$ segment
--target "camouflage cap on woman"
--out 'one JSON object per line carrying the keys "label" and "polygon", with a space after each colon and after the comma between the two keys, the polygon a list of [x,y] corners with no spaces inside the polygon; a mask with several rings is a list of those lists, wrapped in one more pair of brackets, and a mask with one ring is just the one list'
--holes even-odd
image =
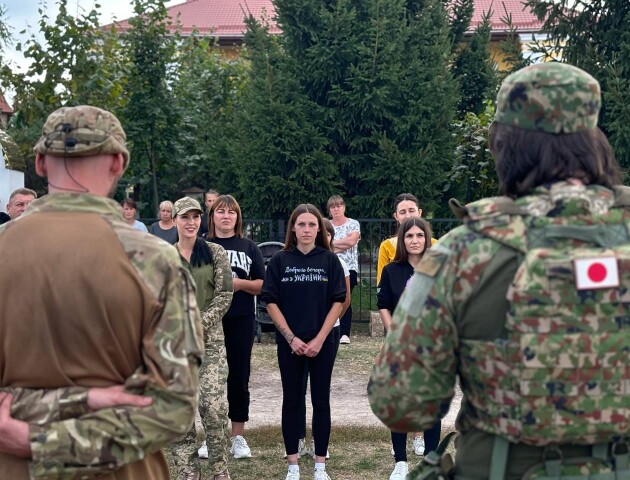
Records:
{"label": "camouflage cap on woman", "polygon": [[202,213],[203,211],[199,202],[191,197],[183,197],[175,202],[173,206],[172,215],[174,219],[177,215],[181,215],[188,212],[192,210],[197,210]]}
{"label": "camouflage cap on woman", "polygon": [[126,135],[119,120],[112,113],[94,106],[81,105],[72,107],[63,107],[50,114],[42,129],[42,135],[34,148],[34,152],[46,155],[64,157],[80,157],[104,154],[113,154],[122,153],[124,157],[124,168],[126,169],[129,163],[129,154],[126,144]]}
{"label": "camouflage cap on woman", "polygon": [[508,76],[502,83],[497,99],[497,109],[494,121],[524,129],[559,134],[573,133],[596,128],[601,102],[600,87],[598,81],[585,71],[570,65],[553,62],[533,65],[522,69]]}

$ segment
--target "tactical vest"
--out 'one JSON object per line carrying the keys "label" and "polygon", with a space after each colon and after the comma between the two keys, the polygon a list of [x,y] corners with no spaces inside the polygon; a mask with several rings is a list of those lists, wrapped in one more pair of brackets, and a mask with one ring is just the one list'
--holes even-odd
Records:
{"label": "tactical vest", "polygon": [[610,441],[628,435],[630,414],[630,206],[630,188],[616,188],[614,206],[595,214],[559,217],[530,215],[515,202],[506,198],[486,199],[467,206],[467,227],[513,249],[521,260],[507,294],[506,336],[493,341],[461,340],[460,348],[462,388],[474,414],[466,420],[480,430],[506,438],[511,442],[541,445],[568,443],[593,444]]}

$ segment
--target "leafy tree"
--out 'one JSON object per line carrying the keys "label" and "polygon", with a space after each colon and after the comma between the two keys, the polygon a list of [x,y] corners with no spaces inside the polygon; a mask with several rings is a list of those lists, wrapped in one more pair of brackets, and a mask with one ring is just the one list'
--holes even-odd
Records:
{"label": "leafy tree", "polygon": [[600,81],[603,94],[603,106],[600,116],[600,124],[609,137],[614,150],[621,165],[627,171],[630,167],[630,124],[627,120],[630,115],[630,106],[627,101],[627,95],[630,78],[630,2],[625,0],[526,0],[526,4],[544,23],[543,30],[549,38],[537,45],[536,52],[545,57],[554,56],[586,70]]}
{"label": "leafy tree", "polygon": [[[133,0],[135,16],[129,20],[131,28],[121,36],[130,62],[125,92],[128,102],[122,110],[122,115],[128,139],[132,160],[127,176],[128,181],[136,187],[134,195],[144,203],[149,202],[151,209],[143,212],[157,215],[160,198],[158,174],[167,177],[171,172],[179,170],[178,154],[174,150],[179,133],[180,117],[169,84],[173,77],[172,67],[174,66],[176,38],[169,34],[170,20],[163,0]],[[142,187],[148,185],[148,190]]]}
{"label": "leafy tree", "polygon": [[87,103],[114,110],[122,104],[121,94],[124,71],[124,62],[121,58],[119,44],[114,33],[100,30],[97,7],[84,15],[75,17],[68,13],[67,0],[58,0],[57,5],[59,11],[53,22],[43,7],[39,8],[39,30],[44,43],[34,33],[23,45],[19,42],[16,47],[30,64],[24,73],[14,73],[11,65],[3,64],[0,74],[2,87],[14,91],[14,108],[16,112],[7,130],[19,145],[26,160],[25,184],[41,193],[46,190],[44,181],[35,175],[32,148],[41,133],[41,128],[48,114],[60,106]]}
{"label": "leafy tree", "polygon": [[494,96],[497,80],[495,63],[491,57],[489,46],[490,42],[492,10],[483,13],[482,21],[476,28],[468,44],[461,49],[456,58],[453,67],[453,75],[459,81],[461,97],[458,107],[459,115],[463,116],[468,112],[479,114],[485,110],[484,101]]}
{"label": "leafy tree", "polygon": [[[472,112],[468,112],[461,121],[455,122],[454,127],[457,145],[455,149],[455,161],[451,170],[448,175],[448,182],[444,187],[449,197],[454,197],[466,203],[488,196],[495,196],[499,194],[499,189],[494,167],[494,162],[488,147],[488,129],[493,120],[495,111],[494,103],[487,99],[483,105],[485,110],[478,115]],[[446,209],[440,213],[447,215]]]}
{"label": "leafy tree", "polygon": [[232,144],[230,166],[237,176],[233,191],[238,192],[239,200],[244,210],[251,216],[279,219],[286,219],[295,206],[303,202],[320,203],[330,195],[338,185],[337,172],[333,159],[324,149],[328,142],[323,132],[314,121],[315,105],[304,95],[296,78],[299,65],[283,51],[278,38],[270,37],[267,26],[250,17],[246,21],[248,28],[245,40],[248,47],[244,55],[251,64],[250,74],[242,105],[236,115],[236,127]]}
{"label": "leafy tree", "polygon": [[223,58],[217,50],[212,47],[210,39],[190,36],[180,45],[177,60],[179,73],[173,83],[173,92],[176,102],[182,112],[178,138],[177,139],[180,162],[184,167],[172,181],[162,187],[164,192],[173,199],[183,189],[192,185],[217,188],[221,192],[236,192],[237,180],[229,160],[229,145],[233,132],[234,113],[240,109],[241,96],[246,83],[247,63],[243,58],[229,59]]}
{"label": "leafy tree", "polygon": [[12,42],[12,38],[11,27],[7,22],[6,15],[7,11],[6,7],[4,3],[0,3],[0,62],[4,62],[4,49]]}

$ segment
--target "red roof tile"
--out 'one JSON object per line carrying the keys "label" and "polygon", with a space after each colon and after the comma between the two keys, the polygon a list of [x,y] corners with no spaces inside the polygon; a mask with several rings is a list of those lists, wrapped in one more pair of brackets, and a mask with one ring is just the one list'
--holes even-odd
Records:
{"label": "red roof tile", "polygon": [[540,21],[523,5],[522,0],[475,0],[475,8],[469,31],[474,31],[475,27],[482,21],[482,17],[484,13],[492,10],[491,23],[493,32],[502,32],[507,31],[508,27],[500,19],[506,17],[506,12],[511,15],[513,25],[519,33],[530,33],[540,31],[543,23]]}
{"label": "red roof tile", "polygon": [[[249,12],[257,19],[263,18],[263,11],[270,24],[270,33],[277,34],[281,32],[273,20],[275,10],[272,0],[187,0],[187,2],[168,8],[169,16],[180,23],[182,35],[190,35],[195,29],[202,35],[211,35],[221,38],[241,38],[245,32],[244,19]],[[469,30],[473,31],[477,24],[481,22],[482,14],[492,8],[492,32],[503,32],[508,28],[500,19],[505,16],[505,10],[512,15],[512,22],[519,32],[534,32],[539,31],[542,24],[533,14],[525,10],[521,0],[476,0],[474,15]],[[114,23],[120,30],[126,31],[130,26],[127,20]]]}
{"label": "red roof tile", "polygon": [[2,94],[0,94],[0,112],[5,113],[14,113],[14,111],[9,105]]}
{"label": "red roof tile", "polygon": [[[181,34],[190,35],[195,29],[202,35],[212,35],[218,37],[242,37],[245,32],[244,18],[250,13],[257,19],[261,19],[263,15],[270,21],[270,32],[277,35],[281,31],[272,20],[275,15],[275,9],[271,0],[189,0],[184,3],[171,7],[167,9],[170,17],[181,25]],[[127,30],[130,26],[127,20],[116,22],[117,27],[123,31]]]}

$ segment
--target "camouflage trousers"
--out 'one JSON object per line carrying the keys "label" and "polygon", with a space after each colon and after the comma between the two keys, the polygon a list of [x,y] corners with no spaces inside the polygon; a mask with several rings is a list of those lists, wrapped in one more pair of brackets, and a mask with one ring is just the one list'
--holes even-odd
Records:
{"label": "camouflage trousers", "polygon": [[[199,412],[205,432],[205,438],[207,443],[209,468],[211,475],[218,475],[227,470],[228,447],[229,442],[226,391],[227,374],[228,370],[225,349],[223,341],[212,341],[206,343],[205,353],[203,363],[200,369],[200,387]],[[197,439],[196,429],[194,424],[185,436],[170,444],[170,446],[178,477],[182,478],[185,474],[199,472],[199,462],[197,451],[201,444]]]}

